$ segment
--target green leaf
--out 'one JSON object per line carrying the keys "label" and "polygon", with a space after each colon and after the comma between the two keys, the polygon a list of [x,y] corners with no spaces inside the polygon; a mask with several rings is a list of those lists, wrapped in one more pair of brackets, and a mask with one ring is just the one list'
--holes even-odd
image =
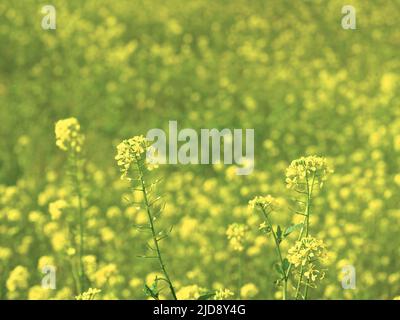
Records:
{"label": "green leaf", "polygon": [[277,262],[274,266],[276,271],[281,275],[284,275],[284,273],[283,273],[281,265],[278,263]]}
{"label": "green leaf", "polygon": [[208,300],[215,296],[215,292],[210,292],[212,293],[208,293],[201,295],[200,298],[199,296],[197,300]]}
{"label": "green leaf", "polygon": [[143,290],[146,296],[151,297],[156,300],[160,299],[159,298],[159,294],[158,285],[159,278],[156,277],[154,281],[153,282],[150,287],[146,284],[144,284],[144,288]]}
{"label": "green leaf", "polygon": [[278,242],[279,244],[282,240],[282,231],[280,226],[278,224],[277,228],[277,232],[276,233]]}
{"label": "green leaf", "polygon": [[285,229],[284,234],[283,232],[283,237],[286,237],[292,233],[292,232],[302,228],[303,227],[303,223],[298,223],[300,224],[296,224],[289,227]]}
{"label": "green leaf", "polygon": [[285,275],[288,269],[290,264],[287,258],[286,258],[283,260],[282,269],[284,273]]}
{"label": "green leaf", "polygon": [[159,296],[158,290],[157,289],[155,283],[152,284],[151,289],[146,283],[144,286],[144,290],[143,290],[146,296],[152,297],[153,299],[158,300]]}

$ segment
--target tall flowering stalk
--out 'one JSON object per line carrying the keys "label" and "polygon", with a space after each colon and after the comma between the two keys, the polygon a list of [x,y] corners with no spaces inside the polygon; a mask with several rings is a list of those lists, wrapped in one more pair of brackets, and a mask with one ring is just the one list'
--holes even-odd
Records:
{"label": "tall flowering stalk", "polygon": [[[304,218],[300,233],[296,245],[299,245],[304,237],[309,237],[309,224],[312,206],[313,194],[316,188],[320,188],[321,189],[328,176],[332,171],[329,167],[325,158],[314,156],[307,157],[301,157],[300,159],[294,160],[286,170],[286,178],[287,188],[295,191],[299,196],[295,199],[299,207],[296,213],[304,216]],[[297,300],[300,296],[300,292],[306,270],[306,267],[303,263],[300,268],[295,297]],[[303,299],[307,299],[308,291],[311,283],[308,277],[304,287]],[[287,273],[289,273],[294,263],[290,263]],[[302,206],[305,210],[302,211]]]}
{"label": "tall flowering stalk", "polygon": [[56,145],[68,154],[69,166],[68,174],[70,175],[72,182],[74,193],[77,199],[77,204],[79,232],[79,241],[78,248],[79,265],[77,291],[82,292],[86,290],[86,278],[83,257],[85,253],[84,241],[85,233],[85,224],[83,210],[83,200],[81,184],[82,166],[82,159],[81,155],[83,144],[85,139],[83,134],[80,131],[80,124],[76,118],[69,118],[58,121],[55,126]]}
{"label": "tall flowering stalk", "polygon": [[143,202],[148,218],[148,226],[144,227],[150,231],[153,242],[153,247],[149,246],[156,256],[144,256],[147,258],[156,258],[159,263],[160,270],[163,274],[163,278],[156,278],[155,283],[150,287],[145,285],[145,293],[155,299],[158,299],[157,281],[165,281],[169,288],[173,299],[177,300],[176,292],[166,268],[160,248],[160,242],[169,235],[165,232],[157,232],[155,224],[157,216],[161,211],[157,209],[155,204],[160,200],[160,197],[152,198],[152,189],[157,182],[152,183],[148,183],[146,178],[149,171],[153,170],[156,166],[146,159],[147,154],[150,148],[147,140],[142,136],[136,136],[130,139],[122,141],[117,147],[117,154],[115,158],[120,169],[121,173],[121,178],[131,182],[133,191],[140,191],[143,196]]}
{"label": "tall flowering stalk", "polygon": [[[326,260],[327,255],[325,246],[322,241],[314,238],[309,235],[310,231],[310,216],[311,214],[313,194],[316,188],[322,188],[327,176],[333,171],[328,167],[326,159],[314,156],[305,157],[292,161],[286,172],[286,179],[287,187],[297,193],[296,201],[297,205],[295,213],[304,217],[303,222],[289,227],[283,230],[279,225],[274,229],[272,222],[271,214],[275,209],[277,205],[277,201],[271,196],[258,196],[249,202],[249,206],[254,209],[258,209],[261,213],[264,221],[260,226],[260,230],[267,234],[272,234],[278,258],[277,270],[280,275],[280,278],[277,283],[283,282],[282,289],[282,297],[284,300],[288,298],[288,285],[292,271],[297,278],[294,297],[297,299],[301,297],[307,300],[308,288],[314,286],[316,281],[324,277],[324,272],[322,266]],[[281,242],[287,238],[294,230],[300,230],[297,240],[294,246],[289,250],[286,258],[284,258],[281,248]],[[303,286],[303,293],[300,292]]]}
{"label": "tall flowering stalk", "polygon": [[274,230],[270,215],[275,209],[278,203],[277,200],[270,195],[265,196],[258,196],[249,202],[249,206],[253,209],[257,209],[260,210],[263,216],[264,222],[260,225],[259,229],[267,234],[271,233],[273,237],[274,243],[279,260],[278,271],[282,276],[281,280],[283,281],[282,292],[282,297],[285,301],[287,297],[287,292],[288,276],[286,273],[287,266],[288,264],[288,260],[283,258],[280,243],[281,245],[282,239],[282,231],[279,226]]}

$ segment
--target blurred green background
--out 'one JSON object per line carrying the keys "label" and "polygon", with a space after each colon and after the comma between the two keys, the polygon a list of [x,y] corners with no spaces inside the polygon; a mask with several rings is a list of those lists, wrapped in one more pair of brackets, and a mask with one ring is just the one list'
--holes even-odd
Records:
{"label": "blurred green background", "polygon": [[[102,289],[102,298],[142,299],[143,279],[152,279],[156,264],[136,257],[145,251],[146,236],[137,232],[132,223],[143,222],[143,212],[128,207],[122,198],[127,186],[120,181],[114,158],[116,145],[121,140],[157,127],[167,129],[169,120],[177,120],[180,128],[255,128],[255,172],[249,176],[235,176],[233,166],[163,166],[159,170],[167,200],[166,212],[160,224],[174,226],[172,236],[162,244],[171,276],[179,288],[194,285],[203,288],[225,287],[237,292],[237,254],[229,250],[225,232],[229,223],[238,222],[250,225],[249,238],[245,253],[243,284],[252,283],[257,289],[247,298],[264,299],[280,298],[273,283],[276,277],[273,270],[274,254],[271,240],[259,233],[257,217],[247,209],[247,201],[257,194],[270,194],[287,199],[292,195],[285,189],[284,174],[290,161],[304,155],[317,154],[328,158],[336,170],[315,202],[311,232],[326,242],[331,255],[326,278],[309,296],[318,299],[392,299],[400,294],[399,236],[400,136],[399,103],[400,1],[394,1],[277,1],[198,1],[126,1],[50,1],[57,11],[57,30],[43,30],[41,26],[43,1],[1,0],[0,8],[0,299],[72,298],[75,294],[70,269],[68,229],[63,216],[55,221],[49,213],[49,205],[59,200],[72,201],[65,172],[65,155],[55,147],[54,125],[57,120],[72,116],[79,120],[86,139],[84,153],[87,163],[85,190],[85,211],[88,233],[88,266],[92,272],[92,285]],[[57,290],[40,289],[42,261],[52,261],[57,267]],[[355,265],[357,272],[357,290],[343,290],[340,281],[341,268],[347,264]],[[341,9],[347,3],[357,9],[357,30],[343,30]],[[288,223],[296,220],[285,206],[276,215],[277,222]]]}

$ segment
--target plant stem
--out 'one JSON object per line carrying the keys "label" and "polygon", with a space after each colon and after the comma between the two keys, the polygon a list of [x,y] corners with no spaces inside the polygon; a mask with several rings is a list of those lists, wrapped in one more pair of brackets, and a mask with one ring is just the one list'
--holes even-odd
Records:
{"label": "plant stem", "polygon": [[[305,215],[303,222],[303,225],[298,238],[297,241],[300,241],[303,237],[304,231],[306,231],[306,236],[308,236],[309,232],[309,219],[311,211],[311,204],[313,189],[315,181],[315,172],[312,177],[311,188],[309,182],[308,174],[306,174],[306,185],[307,191],[306,206],[304,215]],[[297,283],[295,299],[297,299],[300,291],[300,288],[303,275],[303,266],[302,266],[300,271],[300,275],[298,283]],[[289,266],[286,275],[288,277],[292,264],[289,264]]]}
{"label": "plant stem", "polygon": [[308,292],[309,285],[310,281],[310,279],[308,279],[305,287],[304,298],[304,300],[307,300]]}
{"label": "plant stem", "polygon": [[[312,196],[315,179],[315,174],[314,172],[311,182],[311,186],[310,186],[308,174],[306,174],[306,181],[307,195],[305,212],[305,216],[302,229],[299,236],[298,241],[302,240],[304,230],[306,234],[306,238],[309,234],[309,220],[311,209]],[[304,271],[304,267],[303,264],[300,271],[300,275],[299,280],[297,285],[296,294],[295,298],[297,299],[300,291],[301,282],[303,277]],[[307,293],[308,291],[308,287],[306,284],[306,288],[305,289]],[[304,299],[306,299],[306,295],[304,295]]]}
{"label": "plant stem", "polygon": [[264,208],[265,207],[261,207],[263,214],[271,230],[271,232],[273,236],[276,248],[281,265],[282,272],[284,277],[283,280],[284,280],[284,284],[282,294],[282,299],[285,300],[286,300],[287,292],[287,282],[288,278],[283,269],[283,259],[282,254],[280,248],[280,243],[277,236],[275,231],[274,230],[271,222]]}
{"label": "plant stem", "polygon": [[153,220],[153,216],[151,212],[151,208],[148,199],[148,194],[144,179],[144,176],[142,168],[140,164],[139,159],[136,161],[140,177],[141,184],[141,188],[145,204],[152,236],[160,267],[168,284],[170,290],[174,300],[178,300],[177,299],[176,293],[169,276],[166,270],[165,264],[164,264],[159,246],[159,240],[157,239],[157,235],[155,229]]}
{"label": "plant stem", "polygon": [[303,266],[302,264],[300,271],[300,276],[297,284],[296,289],[295,299],[297,300],[300,292],[301,283],[303,276]]}
{"label": "plant stem", "polygon": [[80,295],[78,294],[82,293],[80,286],[81,286],[80,283],[79,271],[77,275],[76,270],[76,265],[75,267],[73,260],[71,263],[71,267],[73,279],[75,284],[75,287],[77,295]]}

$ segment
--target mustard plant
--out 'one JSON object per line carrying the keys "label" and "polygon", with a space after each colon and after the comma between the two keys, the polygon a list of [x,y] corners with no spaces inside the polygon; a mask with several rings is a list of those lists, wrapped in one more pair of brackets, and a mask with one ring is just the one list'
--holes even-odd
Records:
{"label": "mustard plant", "polygon": [[100,293],[101,293],[101,290],[96,288],[89,288],[88,290],[82,293],[75,297],[75,300],[95,300],[96,296]]}
{"label": "mustard plant", "polygon": [[[83,211],[83,196],[82,192],[83,164],[82,149],[85,138],[81,132],[80,124],[76,118],[66,118],[68,119],[59,120],[55,126],[56,144],[59,148],[67,153],[68,157],[68,168],[67,173],[71,180],[73,194],[76,198],[76,206],[78,221],[78,231],[72,230],[74,234],[74,243],[76,240],[76,232],[78,235],[78,244],[76,245],[78,248],[78,280],[75,280],[77,292],[84,292],[86,289],[86,284],[87,280],[84,267],[83,258],[85,254],[85,223]],[[74,264],[72,268],[74,275]]]}
{"label": "mustard plant", "polygon": [[[282,299],[288,299],[288,284],[293,280],[295,284],[294,288],[294,299],[307,299],[309,287],[315,287],[316,281],[323,279],[325,274],[323,269],[323,265],[326,261],[327,255],[326,248],[323,242],[310,236],[310,216],[312,212],[312,202],[316,189],[321,189],[328,176],[332,171],[329,167],[325,158],[314,156],[310,156],[294,160],[286,170],[286,180],[287,188],[294,191],[296,195],[295,200],[296,205],[294,211],[295,213],[304,217],[301,223],[295,224],[283,229],[279,225],[274,227],[271,216],[272,212],[278,207],[278,201],[270,195],[264,196],[258,196],[249,201],[249,205],[252,209],[256,209],[262,213],[263,222],[259,229],[267,235],[271,234],[274,242],[278,258],[278,262],[275,267],[280,276],[276,283],[282,286]],[[287,257],[284,257],[281,246],[282,241],[286,240],[291,233],[298,230],[299,232],[295,245],[288,250]]]}
{"label": "mustard plant", "polygon": [[[168,236],[171,230],[167,231],[160,231],[156,229],[156,222],[162,211],[163,205],[160,205],[161,197],[156,195],[154,191],[155,186],[159,183],[159,179],[149,183],[149,172],[156,168],[146,157],[150,147],[148,142],[144,136],[136,136],[130,139],[122,141],[117,147],[117,154],[115,158],[120,169],[121,173],[121,178],[130,182],[131,186],[132,192],[142,192],[142,203],[147,214],[148,224],[144,226],[137,226],[141,230],[146,230],[150,232],[152,240],[153,246],[148,245],[148,247],[153,254],[149,256],[144,254],[143,258],[158,259],[159,267],[164,277],[157,277],[152,285],[145,284],[145,294],[154,299],[159,300],[159,295],[158,282],[163,281],[167,283],[171,294],[174,300],[177,300],[176,292],[166,267],[160,248],[160,242]],[[138,203],[131,203],[136,205]]]}

